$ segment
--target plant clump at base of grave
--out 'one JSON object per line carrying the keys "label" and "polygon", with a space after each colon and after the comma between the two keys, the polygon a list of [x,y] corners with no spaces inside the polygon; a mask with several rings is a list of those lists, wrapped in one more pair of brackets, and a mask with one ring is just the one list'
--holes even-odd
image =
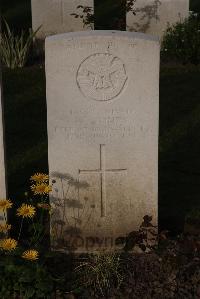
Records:
{"label": "plant clump at base of grave", "polygon": [[[51,251],[48,241],[48,226],[46,221],[51,213],[51,207],[48,202],[48,195],[52,187],[47,174],[37,173],[31,177],[31,191],[26,194],[25,200],[21,202],[20,206],[16,206],[15,201],[8,199],[0,199],[0,210],[5,215],[10,209],[14,209],[20,220],[19,226],[13,227],[4,218],[4,223],[0,223],[0,298],[7,299],[35,299],[39,298],[48,299],[83,299],[106,298],[110,299],[149,298],[199,298],[200,294],[200,234],[182,234],[173,239],[168,237],[168,232],[164,231],[158,234],[151,223],[152,217],[145,215],[139,230],[129,234],[125,240],[124,250],[120,252],[76,255],[72,253],[67,255],[56,251]],[[147,237],[148,230],[152,232],[155,242],[148,242]],[[137,253],[131,253],[132,248],[137,248]],[[187,219],[192,220],[192,211]],[[195,213],[195,220],[199,216]]]}

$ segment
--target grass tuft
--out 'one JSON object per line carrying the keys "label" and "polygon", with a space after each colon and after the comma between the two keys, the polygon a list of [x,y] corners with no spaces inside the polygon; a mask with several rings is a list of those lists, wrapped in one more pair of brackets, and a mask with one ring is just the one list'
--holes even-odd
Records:
{"label": "grass tuft", "polygon": [[11,30],[7,22],[4,20],[5,25],[5,29],[3,33],[2,31],[0,45],[0,54],[2,61],[3,64],[9,68],[13,69],[17,68],[21,68],[24,67],[27,61],[31,45],[36,34],[39,31],[40,27],[34,32],[35,31],[30,30],[28,34],[28,36],[23,29],[19,35],[15,35]]}

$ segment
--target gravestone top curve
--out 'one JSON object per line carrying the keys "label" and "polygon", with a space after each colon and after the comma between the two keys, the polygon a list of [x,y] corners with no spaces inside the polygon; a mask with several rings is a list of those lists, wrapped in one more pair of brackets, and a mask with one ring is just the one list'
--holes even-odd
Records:
{"label": "gravestone top curve", "polygon": [[94,30],[90,31],[80,31],[74,32],[64,33],[48,36],[45,40],[46,42],[56,40],[60,40],[71,38],[86,38],[91,36],[91,37],[95,36],[96,37],[113,37],[115,36],[125,38],[140,39],[152,41],[158,41],[159,43],[159,38],[156,36],[150,34],[146,34],[141,32],[130,32],[126,31],[108,30]]}

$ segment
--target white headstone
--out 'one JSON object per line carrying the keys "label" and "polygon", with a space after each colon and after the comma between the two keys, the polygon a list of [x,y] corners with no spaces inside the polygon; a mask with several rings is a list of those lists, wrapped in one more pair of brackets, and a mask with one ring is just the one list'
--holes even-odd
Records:
{"label": "white headstone", "polygon": [[87,252],[103,250],[114,250],[116,238],[125,236],[132,231],[138,229],[145,215],[153,216],[154,223],[157,223],[158,138],[159,88],[159,44],[158,39],[144,34],[112,31],[91,31],[64,34],[50,37],[46,39],[46,62],[47,96],[49,169],[51,178],[55,180],[50,198],[54,210],[51,217],[52,237],[53,247],[61,249],[71,247],[80,252]]}
{"label": "white headstone", "polygon": [[74,13],[81,12],[81,9],[77,10],[77,6],[80,5],[93,7],[93,0],[82,0],[80,4],[80,0],[31,0],[32,12],[32,26],[33,30],[37,30],[38,26],[42,26],[37,34],[37,38],[43,39],[47,36],[60,33],[71,32],[76,31],[87,30],[88,28],[83,26],[83,22],[81,18],[76,18],[70,14]]}
{"label": "white headstone", "polygon": [[182,21],[189,16],[189,0],[137,0],[135,4],[134,8],[136,15],[134,15],[131,12],[127,13],[127,31],[136,31],[156,35],[162,38],[163,35],[168,26],[168,25],[172,25],[178,22]]}
{"label": "white headstone", "polygon": [[[0,74],[0,199],[5,199],[6,197],[6,192],[5,175],[5,169],[4,152],[4,138],[3,121],[3,117],[2,104],[2,100],[1,83],[1,73]],[[0,211],[0,223],[3,222],[4,222],[4,213],[3,215]],[[1,69],[0,67],[0,73],[1,71]]]}

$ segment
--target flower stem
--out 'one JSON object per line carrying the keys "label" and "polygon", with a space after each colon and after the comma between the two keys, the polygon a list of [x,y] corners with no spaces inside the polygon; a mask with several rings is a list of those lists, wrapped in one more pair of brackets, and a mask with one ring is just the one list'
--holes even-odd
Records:
{"label": "flower stem", "polygon": [[19,240],[21,235],[23,223],[24,217],[22,217],[20,228],[20,229],[18,237],[18,242]]}
{"label": "flower stem", "polygon": [[4,220],[6,222],[7,222],[7,218],[6,215],[5,210],[3,210]]}

